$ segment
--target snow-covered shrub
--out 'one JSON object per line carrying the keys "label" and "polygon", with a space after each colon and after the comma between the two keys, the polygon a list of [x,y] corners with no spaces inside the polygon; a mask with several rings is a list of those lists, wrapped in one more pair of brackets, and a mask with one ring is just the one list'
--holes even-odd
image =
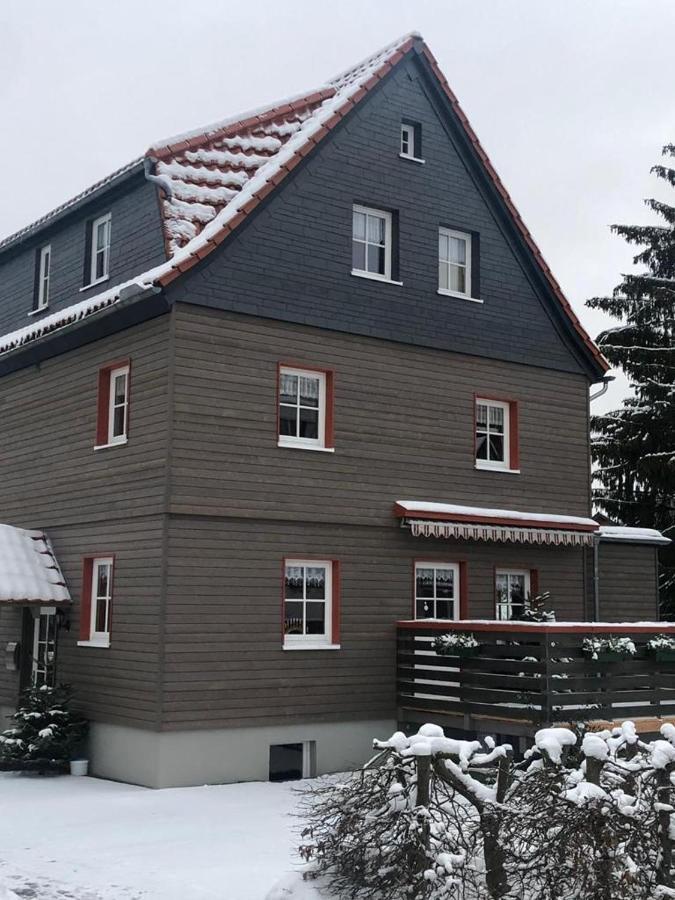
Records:
{"label": "snow-covered shrub", "polygon": [[555,611],[545,608],[550,602],[550,592],[547,591],[532,597],[528,595],[525,599],[524,608],[520,618],[523,621],[541,623],[552,622],[556,622]]}
{"label": "snow-covered shrub", "polygon": [[438,655],[452,655],[458,652],[477,652],[480,647],[480,644],[472,633],[462,632],[450,632],[445,634],[439,635],[433,640],[433,648]]}
{"label": "snow-covered shrub", "polygon": [[65,771],[70,760],[83,742],[87,732],[87,722],[69,709],[71,691],[68,686],[51,687],[44,685],[23,691],[19,707],[12,717],[16,724],[0,734],[0,770],[51,771]]}
{"label": "snow-covered shrub", "polygon": [[598,660],[604,655],[609,655],[620,658],[627,658],[636,654],[636,648],[634,643],[631,639],[624,637],[611,636],[609,637],[588,637],[583,640],[582,647],[583,651],[593,659]]}
{"label": "snow-covered shrub", "polygon": [[675,639],[672,635],[661,634],[650,639],[647,643],[647,647],[651,650],[675,650]]}
{"label": "snow-covered shrub", "polygon": [[388,741],[374,742],[379,752],[361,771],[340,782],[323,781],[304,795],[306,824],[301,854],[337,897],[370,900],[500,900],[646,900],[673,892],[673,849],[675,814],[672,779],[675,775],[675,725],[662,725],[662,738],[647,744],[639,739],[632,722],[617,728],[593,733],[559,727],[541,729],[522,762],[514,764],[509,746],[445,738],[439,726],[426,725],[409,738],[397,731]]}

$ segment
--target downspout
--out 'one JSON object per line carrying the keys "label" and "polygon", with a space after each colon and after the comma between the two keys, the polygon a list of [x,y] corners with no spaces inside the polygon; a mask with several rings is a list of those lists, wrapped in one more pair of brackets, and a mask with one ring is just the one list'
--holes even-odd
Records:
{"label": "downspout", "polygon": [[[593,619],[596,623],[600,621],[600,584],[599,561],[599,554],[600,538],[596,535],[593,540]],[[597,392],[589,396],[589,404],[603,395],[607,392],[610,382],[614,381],[616,376],[606,375],[602,379],[602,386]]]}
{"label": "downspout", "polygon": [[157,160],[152,157],[146,156],[143,161],[145,179],[149,182],[156,184],[165,194],[167,199],[171,199],[173,195],[171,179],[155,174],[155,168]]}

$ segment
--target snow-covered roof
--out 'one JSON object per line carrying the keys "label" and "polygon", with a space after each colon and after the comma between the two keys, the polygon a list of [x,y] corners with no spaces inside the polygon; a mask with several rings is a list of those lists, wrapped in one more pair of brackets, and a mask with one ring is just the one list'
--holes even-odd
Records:
{"label": "snow-covered roof", "polygon": [[471,521],[479,523],[514,524],[525,526],[544,527],[556,526],[568,530],[597,531],[598,525],[593,519],[589,518],[547,513],[540,513],[508,509],[490,508],[424,501],[398,500],[396,504],[396,514],[401,517],[429,518],[448,521]]}
{"label": "snow-covered roof", "polygon": [[42,531],[31,531],[4,524],[0,524],[0,602],[40,604],[70,603],[70,595],[60,568],[47,537]]}
{"label": "snow-covered roof", "polygon": [[[313,90],[175,137],[154,143],[144,157],[154,164],[155,174],[150,176],[162,191],[161,207],[168,261],[137,276],[132,282],[143,288],[153,285],[166,286],[218,247],[245,218],[388,73],[415,46],[433,70],[479,158],[511,214],[515,224],[541,268],[555,297],[599,369],[605,372],[610,366],[582,327],[543,258],[430,51],[419,34],[411,33],[402,37]],[[0,338],[0,354],[17,346],[16,336]],[[120,299],[114,288],[90,299],[94,301],[105,296],[107,306]],[[42,336],[36,328],[28,338],[24,333],[19,344]],[[86,316],[96,311],[96,305],[87,308]]]}
{"label": "snow-covered roof", "polygon": [[659,531],[655,529],[634,527],[601,525],[599,528],[599,534],[601,539],[611,541],[621,542],[642,543],[664,545],[671,543],[670,539],[666,537]]}

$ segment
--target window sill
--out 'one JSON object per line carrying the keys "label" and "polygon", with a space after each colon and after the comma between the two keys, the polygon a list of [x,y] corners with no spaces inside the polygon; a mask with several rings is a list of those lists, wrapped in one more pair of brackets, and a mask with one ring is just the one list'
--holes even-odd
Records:
{"label": "window sill", "polygon": [[402,286],[403,282],[394,280],[377,274],[352,269],[351,274],[352,276],[365,279],[392,285]]}
{"label": "window sill", "polygon": [[100,445],[95,445],[93,449],[96,451],[104,449],[108,449],[125,446],[128,442],[128,438],[125,437],[123,440],[119,440],[104,444]]}
{"label": "window sill", "polygon": [[425,164],[425,159],[418,158],[408,154],[401,153],[399,153],[399,157],[406,160],[420,164]]}
{"label": "window sill", "polygon": [[277,443],[277,447],[284,448],[315,451],[327,453],[334,453],[336,448],[330,447],[323,447],[323,446],[283,441],[279,440]]}
{"label": "window sill", "polygon": [[35,316],[48,311],[49,305],[47,304],[31,311],[27,315],[30,317]]}
{"label": "window sill", "polygon": [[79,292],[83,292],[108,281],[111,276],[107,275],[103,277],[89,283],[89,284],[85,285],[79,289]]}
{"label": "window sill", "polygon": [[99,639],[97,640],[78,641],[76,646],[83,647],[110,648],[110,639]]}
{"label": "window sill", "polygon": [[507,467],[496,466],[486,465],[482,465],[479,463],[475,463],[474,467],[476,470],[494,472],[498,473],[513,474],[520,474],[521,470],[519,469],[514,469]]}
{"label": "window sill", "polygon": [[483,299],[471,297],[471,296],[457,292],[452,291],[439,288],[437,290],[437,294],[443,296],[448,296],[472,302],[482,304],[484,303]]}
{"label": "window sill", "polygon": [[342,645],[338,644],[314,643],[308,642],[306,643],[300,643],[288,645],[284,644],[282,647],[282,651],[316,650],[340,650]]}

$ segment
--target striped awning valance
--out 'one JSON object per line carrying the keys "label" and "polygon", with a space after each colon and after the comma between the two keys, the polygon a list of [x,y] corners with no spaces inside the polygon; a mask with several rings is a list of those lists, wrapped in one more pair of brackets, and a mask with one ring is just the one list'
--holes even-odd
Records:
{"label": "striped awning valance", "polygon": [[534,528],[509,525],[495,525],[442,521],[410,519],[404,519],[404,524],[410,527],[413,536],[435,538],[460,538],[470,540],[522,543],[559,546],[583,546],[593,544],[593,532],[558,529],[554,528]]}

